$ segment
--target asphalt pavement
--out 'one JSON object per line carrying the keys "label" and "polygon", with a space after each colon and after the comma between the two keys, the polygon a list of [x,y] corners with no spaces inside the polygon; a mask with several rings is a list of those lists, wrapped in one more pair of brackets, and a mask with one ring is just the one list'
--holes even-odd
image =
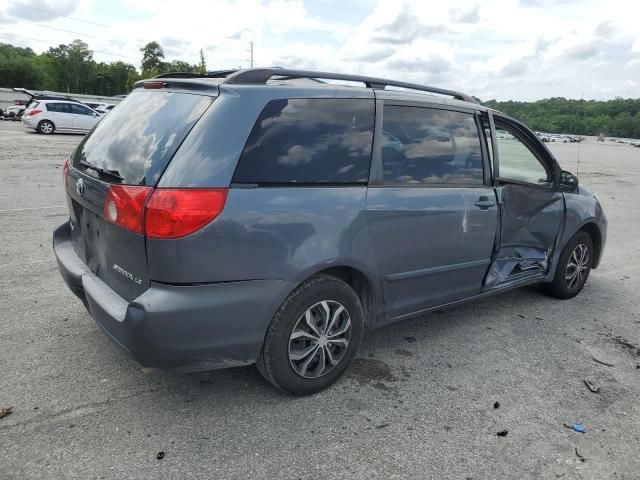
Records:
{"label": "asphalt pavement", "polygon": [[[71,294],[59,275],[51,247],[51,232],[68,217],[62,186],[62,162],[82,137],[74,135],[45,136],[28,132],[17,122],[0,122],[0,407],[14,408],[0,423],[0,479],[176,478],[239,479],[249,478],[432,479],[640,479],[640,244],[640,148],[611,143],[549,144],[564,168],[575,172],[580,155],[580,180],[596,191],[609,219],[609,237],[601,267],[593,272],[582,294],[564,302],[546,296],[536,288],[526,288],[366,333],[358,358],[344,379],[328,390],[306,398],[291,398],[271,388],[253,367],[187,374],[144,371],[101,332],[78,299]],[[566,428],[575,423],[584,424],[586,434]],[[596,394],[587,387],[586,379],[600,391]]]}

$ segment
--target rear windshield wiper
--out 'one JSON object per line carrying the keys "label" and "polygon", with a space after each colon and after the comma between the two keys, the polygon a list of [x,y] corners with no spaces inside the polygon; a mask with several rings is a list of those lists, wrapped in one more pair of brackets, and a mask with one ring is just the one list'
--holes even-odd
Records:
{"label": "rear windshield wiper", "polygon": [[91,164],[83,160],[79,160],[79,164],[83,166],[87,169],[93,170],[101,174],[109,176],[122,182],[124,179],[117,170],[109,170],[98,167]]}

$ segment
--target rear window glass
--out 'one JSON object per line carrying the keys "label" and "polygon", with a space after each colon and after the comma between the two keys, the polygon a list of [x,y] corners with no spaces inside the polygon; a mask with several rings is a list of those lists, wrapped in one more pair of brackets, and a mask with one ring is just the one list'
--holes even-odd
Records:
{"label": "rear window glass", "polygon": [[192,94],[161,91],[141,91],[135,91],[124,99],[114,111],[100,121],[94,130],[85,137],[76,150],[74,158],[74,168],[91,170],[99,175],[101,179],[108,182],[136,185],[155,185],[175,151],[196,122],[213,101],[213,97]]}
{"label": "rear window glass", "polygon": [[472,114],[437,109],[417,107],[384,106],[383,127],[382,159],[384,183],[390,185],[429,185],[438,184],[479,185],[483,183],[483,169],[481,148],[477,125]]}
{"label": "rear window glass", "polygon": [[233,182],[240,183],[365,183],[368,179],[370,164],[374,117],[374,101],[366,99],[291,99],[271,101],[262,111],[251,132],[235,172]]}

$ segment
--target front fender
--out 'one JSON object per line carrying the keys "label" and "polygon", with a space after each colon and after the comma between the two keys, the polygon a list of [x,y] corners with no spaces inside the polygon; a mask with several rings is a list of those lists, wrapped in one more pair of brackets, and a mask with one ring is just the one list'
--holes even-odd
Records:
{"label": "front fender", "polygon": [[[553,260],[553,264],[557,265],[560,256],[565,246],[578,231],[584,230],[591,234],[594,240],[595,253],[592,268],[597,268],[601,260],[603,254],[607,236],[607,220],[603,210],[595,194],[588,188],[581,185],[578,193],[564,193],[565,201],[565,219]],[[552,269],[549,275],[548,280],[552,279],[556,269]]]}

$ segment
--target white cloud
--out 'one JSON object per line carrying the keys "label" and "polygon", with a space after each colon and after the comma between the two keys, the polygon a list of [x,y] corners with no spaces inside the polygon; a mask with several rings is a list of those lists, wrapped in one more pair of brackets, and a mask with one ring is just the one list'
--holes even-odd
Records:
{"label": "white cloud", "polygon": [[[0,41],[31,47],[38,51],[79,38],[88,42],[98,61],[124,60],[139,66],[141,46],[152,40],[160,41],[169,60],[180,59],[196,64],[200,48],[204,49],[208,65],[212,69],[248,66],[248,41],[254,41],[256,66],[276,65],[375,75],[463,90],[482,98],[527,99],[553,96],[584,97],[609,97],[630,92],[631,87],[622,83],[618,74],[621,69],[637,69],[640,49],[637,26],[639,7],[624,0],[608,0],[606,6],[595,0],[553,2],[542,0],[454,0],[443,2],[384,0],[326,0],[310,3],[299,0],[213,0],[205,2],[185,0],[128,0],[128,8],[117,8],[106,3],[87,0],[20,0],[19,3],[59,13],[48,17],[16,16],[10,4],[0,5],[0,16],[10,19],[3,24]],[[108,25],[101,27],[86,22]]]}

